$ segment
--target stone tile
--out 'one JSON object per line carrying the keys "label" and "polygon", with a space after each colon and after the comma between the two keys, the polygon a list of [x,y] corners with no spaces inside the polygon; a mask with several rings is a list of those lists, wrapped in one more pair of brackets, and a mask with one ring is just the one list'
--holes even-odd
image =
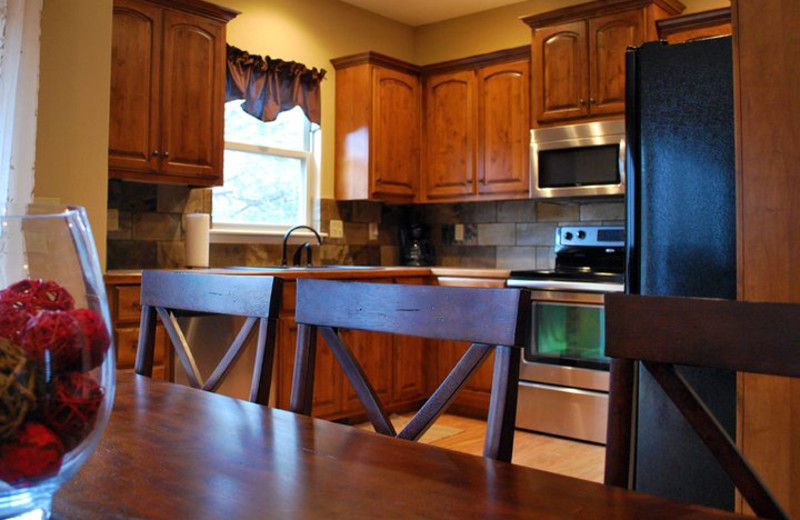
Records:
{"label": "stone tile", "polygon": [[496,248],[483,246],[447,246],[443,245],[437,248],[436,265],[448,267],[460,267],[493,268],[496,266]]}
{"label": "stone tile", "polygon": [[189,192],[183,209],[183,213],[212,213],[212,192],[210,188],[197,188],[189,190]]}
{"label": "stone tile", "polygon": [[581,205],[580,212],[580,219],[582,222],[597,221],[625,221],[625,206],[624,202],[604,202],[602,203],[591,203]]}
{"label": "stone tile", "polygon": [[490,223],[497,222],[497,202],[477,202],[475,203],[466,203],[458,204],[461,217],[461,222],[470,223]]}
{"label": "stone tile", "polygon": [[380,223],[382,218],[382,203],[373,201],[355,201],[353,204],[352,222],[375,222]]}
{"label": "stone tile", "polygon": [[516,245],[521,246],[552,246],[555,242],[555,235],[556,223],[524,223],[516,225]]}
{"label": "stone tile", "polygon": [[394,246],[399,246],[399,229],[396,223],[391,223],[384,221],[379,224],[379,236],[377,243],[381,245]]}
{"label": "stone tile", "polygon": [[181,220],[179,216],[170,214],[150,213],[138,213],[133,216],[133,237],[137,240],[181,240]]}
{"label": "stone tile", "polygon": [[157,210],[157,185],[153,184],[119,181],[119,194],[114,196],[119,198],[113,202],[114,206],[108,207],[115,207],[121,211],[140,212],[152,212]]}
{"label": "stone tile", "polygon": [[349,262],[342,262],[348,265],[381,265],[381,250],[380,246],[368,245],[370,246],[351,247],[349,254]]}
{"label": "stone tile", "polygon": [[368,244],[368,224],[364,223],[357,223],[346,221],[344,223],[344,243],[351,245],[364,245]]}
{"label": "stone tile", "polygon": [[247,265],[246,258],[246,249],[239,244],[229,244],[211,243],[209,251],[209,263],[211,267],[238,266]]}
{"label": "stone tile", "polygon": [[130,212],[118,212],[118,226],[117,230],[111,231],[107,231],[107,240],[129,240],[133,239],[133,226],[132,221],[133,217]]}
{"label": "stone tile", "polygon": [[537,202],[536,221],[541,222],[557,222],[576,221],[580,219],[580,205],[575,203],[566,203],[544,202]]}
{"label": "stone tile", "polygon": [[186,186],[162,184],[157,186],[157,203],[156,210],[161,213],[183,213],[190,195],[190,189]]}
{"label": "stone tile", "polygon": [[537,222],[537,203],[532,200],[515,200],[511,201],[497,201],[497,222],[512,222],[516,223],[533,222]]}
{"label": "stone tile", "polygon": [[110,179],[108,183],[108,188],[107,207],[110,209],[119,209],[120,204],[122,199],[122,181],[114,179]]}
{"label": "stone tile", "polygon": [[353,207],[354,201],[336,201],[337,212],[339,220],[348,221],[352,221]]}
{"label": "stone tile", "polygon": [[396,246],[386,246],[382,245],[380,248],[380,265],[385,266],[396,266],[401,265],[400,248]]}
{"label": "stone tile", "polygon": [[109,241],[107,251],[107,269],[146,269],[158,267],[157,248],[157,243],[154,241]]}
{"label": "stone tile", "polygon": [[543,247],[536,247],[536,269],[554,269],[555,265],[555,254],[553,248]]}
{"label": "stone tile", "polygon": [[184,241],[175,241],[163,242],[157,242],[157,260],[159,268],[180,268],[186,266],[185,243]]}
{"label": "stone tile", "polygon": [[320,264],[344,264],[348,257],[348,249],[345,245],[323,244],[319,251]]}
{"label": "stone tile", "polygon": [[516,224],[511,223],[478,224],[478,244],[484,246],[512,246],[516,244]]}
{"label": "stone tile", "polygon": [[475,224],[464,224],[464,240],[460,242],[455,242],[455,225],[452,224],[440,225],[441,240],[434,240],[434,243],[442,243],[450,245],[478,245],[478,230],[481,225]]}
{"label": "stone tile", "polygon": [[319,199],[319,218],[321,221],[325,221],[333,219],[340,219],[339,209],[336,201],[332,199]]}
{"label": "stone tile", "polygon": [[498,247],[496,254],[496,267],[503,269],[532,269],[536,268],[536,247]]}

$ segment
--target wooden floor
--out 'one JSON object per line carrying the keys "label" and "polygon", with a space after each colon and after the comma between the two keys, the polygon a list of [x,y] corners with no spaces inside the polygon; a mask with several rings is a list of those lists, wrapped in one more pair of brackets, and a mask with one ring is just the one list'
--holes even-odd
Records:
{"label": "wooden floor", "polygon": [[[515,437],[514,451],[512,463],[602,483],[605,450],[603,446],[569,440],[517,430]],[[482,454],[485,431],[485,423],[479,420],[453,415],[443,415],[435,424],[458,429],[462,431],[441,439],[430,442],[430,444],[478,455]]]}

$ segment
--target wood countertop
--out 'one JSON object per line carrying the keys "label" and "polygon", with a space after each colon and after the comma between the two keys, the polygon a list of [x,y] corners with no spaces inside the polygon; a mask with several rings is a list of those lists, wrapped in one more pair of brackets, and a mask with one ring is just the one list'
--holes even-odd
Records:
{"label": "wood countertop", "polygon": [[[366,266],[359,266],[336,268],[293,268],[283,269],[266,267],[262,269],[254,266],[234,269],[224,268],[192,269],[193,272],[253,274],[266,274],[278,276],[288,280],[313,277],[315,278],[358,279],[425,277],[433,277],[449,279],[472,279],[501,280],[507,279],[510,271],[502,269],[450,267],[435,267],[377,266],[373,268]],[[140,283],[141,270],[112,270],[105,273],[104,278],[106,283],[111,285]]]}

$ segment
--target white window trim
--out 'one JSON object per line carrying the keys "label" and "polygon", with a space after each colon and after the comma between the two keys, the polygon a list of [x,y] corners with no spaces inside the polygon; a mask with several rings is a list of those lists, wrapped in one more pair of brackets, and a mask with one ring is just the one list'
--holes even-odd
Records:
{"label": "white window trim", "polygon": [[[251,151],[306,159],[306,199],[305,204],[306,222],[301,222],[291,225],[256,225],[238,224],[232,225],[224,223],[214,224],[212,215],[212,223],[209,233],[209,239],[211,243],[227,243],[231,244],[256,243],[282,243],[285,233],[295,225],[304,225],[313,226],[314,205],[318,202],[321,188],[321,180],[318,174],[321,166],[321,128],[311,128],[310,135],[309,152],[289,150],[234,142],[225,142],[225,148],[243,151]],[[314,234],[309,231],[300,229],[294,232],[291,237],[291,244],[306,239],[315,238]],[[324,239],[328,234],[319,233]]]}

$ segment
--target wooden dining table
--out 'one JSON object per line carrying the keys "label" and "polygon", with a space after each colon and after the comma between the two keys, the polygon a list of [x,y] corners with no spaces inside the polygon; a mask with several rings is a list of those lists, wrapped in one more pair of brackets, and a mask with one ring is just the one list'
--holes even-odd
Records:
{"label": "wooden dining table", "polygon": [[594,519],[719,519],[748,517],[673,501],[419,443],[389,438],[364,430],[127,373],[118,373],[115,402],[109,423],[94,453],[76,475],[54,496],[53,513],[54,519],[241,519],[264,518],[295,519],[411,519]]}

